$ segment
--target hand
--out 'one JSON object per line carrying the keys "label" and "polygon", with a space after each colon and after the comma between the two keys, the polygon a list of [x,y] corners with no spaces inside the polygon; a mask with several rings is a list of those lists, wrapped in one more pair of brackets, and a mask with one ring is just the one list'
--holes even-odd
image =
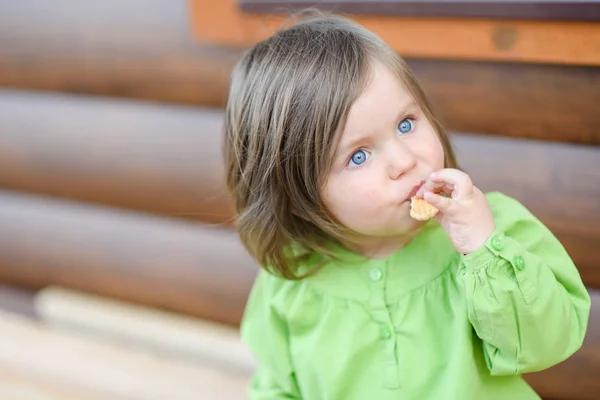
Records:
{"label": "hand", "polygon": [[[473,252],[483,246],[495,229],[495,225],[492,214],[484,194],[472,184],[470,177],[461,170],[446,168],[433,173],[423,186],[419,190],[415,196],[424,199],[432,205],[438,208],[440,212],[435,216],[449,237],[455,249],[460,253],[465,255]],[[442,193],[448,196],[438,194]]]}

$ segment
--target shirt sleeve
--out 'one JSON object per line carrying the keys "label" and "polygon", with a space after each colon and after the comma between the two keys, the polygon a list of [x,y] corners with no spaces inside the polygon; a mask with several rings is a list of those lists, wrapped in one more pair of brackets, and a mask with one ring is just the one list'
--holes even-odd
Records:
{"label": "shirt sleeve", "polygon": [[581,347],[587,328],[591,302],[590,297],[573,262],[561,244],[549,230],[517,201],[501,194],[494,194],[488,197],[496,223],[496,229],[482,248],[468,255],[463,255],[457,277],[465,286],[469,319],[483,343],[485,360],[492,375],[511,375],[543,370],[568,358]]}
{"label": "shirt sleeve", "polygon": [[276,278],[261,270],[258,275],[248,299],[241,325],[241,333],[242,339],[256,359],[257,365],[250,382],[248,389],[249,400],[301,399],[290,357],[288,334],[286,323],[276,305],[277,286],[275,282]]}

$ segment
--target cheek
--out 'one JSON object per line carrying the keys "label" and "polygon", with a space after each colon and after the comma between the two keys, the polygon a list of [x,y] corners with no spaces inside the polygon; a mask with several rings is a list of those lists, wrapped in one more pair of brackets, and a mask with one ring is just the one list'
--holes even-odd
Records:
{"label": "cheek", "polygon": [[345,184],[346,190],[342,191],[343,199],[353,203],[358,202],[367,202],[373,201],[377,199],[379,195],[375,187],[371,185],[372,181],[363,179],[356,179]]}
{"label": "cheek", "polygon": [[436,139],[437,145],[435,148],[436,150],[432,157],[436,160],[436,164],[435,165],[436,169],[440,169],[444,168],[445,161],[445,156],[443,147],[440,141]]}
{"label": "cheek", "polygon": [[441,142],[435,132],[431,132],[427,145],[423,147],[422,157],[434,170],[438,170],[444,168],[444,150]]}
{"label": "cheek", "polygon": [[376,185],[369,184],[373,180],[359,179],[358,174],[353,179],[347,179],[341,178],[331,181],[326,190],[324,200],[330,212],[338,218],[341,222],[345,222],[353,218],[376,211],[380,207],[381,199],[381,195],[377,189]]}

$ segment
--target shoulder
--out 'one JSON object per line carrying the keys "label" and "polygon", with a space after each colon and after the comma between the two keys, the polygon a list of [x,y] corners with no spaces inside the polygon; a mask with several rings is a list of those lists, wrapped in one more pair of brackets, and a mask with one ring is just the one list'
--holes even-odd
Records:
{"label": "shoulder", "polygon": [[289,261],[288,265],[294,265],[292,272],[298,279],[294,279],[285,277],[283,272],[278,271],[278,269],[270,266],[262,266],[257,273],[252,290],[253,293],[268,293],[269,298],[274,298],[285,295],[286,293],[296,291],[304,282],[303,276],[308,276],[318,263],[317,258],[314,252],[307,251],[303,248],[292,244],[285,246],[284,251]]}
{"label": "shoulder", "polygon": [[487,192],[485,195],[493,215],[496,220],[503,221],[507,221],[524,218],[535,218],[531,211],[517,199],[500,192]]}
{"label": "shoulder", "polygon": [[516,232],[524,230],[531,232],[531,230],[540,230],[549,233],[548,229],[528,208],[517,199],[500,192],[489,192],[484,194],[487,200],[497,227],[503,230],[507,233],[512,232]]}
{"label": "shoulder", "polygon": [[301,281],[291,280],[278,276],[262,268],[258,272],[252,288],[250,296],[258,296],[267,298],[274,300],[284,297],[290,292],[297,288],[301,283]]}
{"label": "shoulder", "polygon": [[291,280],[275,275],[262,267],[258,272],[248,297],[245,313],[246,317],[257,314],[275,314],[281,318],[288,313],[290,308],[293,308],[295,303],[300,299],[304,283],[302,280]]}

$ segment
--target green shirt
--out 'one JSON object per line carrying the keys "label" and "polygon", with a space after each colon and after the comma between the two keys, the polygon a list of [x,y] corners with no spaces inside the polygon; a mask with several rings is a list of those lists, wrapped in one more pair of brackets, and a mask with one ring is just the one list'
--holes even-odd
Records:
{"label": "green shirt", "polygon": [[430,220],[417,237],[406,246],[385,259],[367,259],[338,248],[344,262],[331,262],[314,276],[300,281],[287,281],[261,270],[250,295],[241,326],[242,337],[257,359],[257,367],[249,387],[250,399],[364,400],[411,399],[540,399],[519,374],[545,369],[567,358],[580,348],[586,332],[590,308],[590,298],[571,259],[552,233],[517,201],[499,193],[488,193],[487,197],[497,228],[482,248],[466,256],[458,254],[437,221]]}

